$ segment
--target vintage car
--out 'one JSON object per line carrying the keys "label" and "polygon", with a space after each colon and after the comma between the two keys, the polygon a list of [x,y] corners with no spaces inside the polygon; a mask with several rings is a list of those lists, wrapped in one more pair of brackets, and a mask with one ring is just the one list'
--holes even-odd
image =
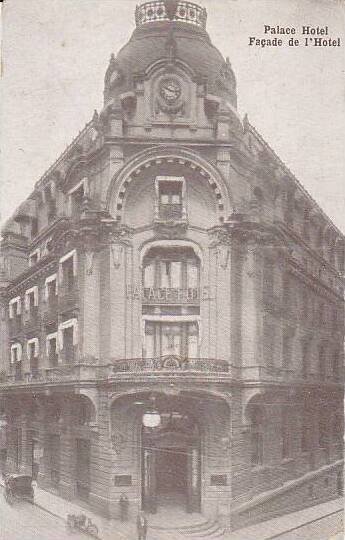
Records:
{"label": "vintage car", "polygon": [[4,489],[4,495],[5,499],[9,504],[13,504],[17,500],[26,500],[33,503],[34,499],[34,490],[32,486],[32,477],[27,475],[17,474],[10,475],[6,475],[4,479],[5,484]]}

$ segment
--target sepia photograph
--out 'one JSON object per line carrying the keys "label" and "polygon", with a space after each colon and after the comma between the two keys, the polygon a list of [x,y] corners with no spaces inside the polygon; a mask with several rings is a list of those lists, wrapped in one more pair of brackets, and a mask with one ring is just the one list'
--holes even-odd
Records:
{"label": "sepia photograph", "polygon": [[0,311],[0,540],[216,540],[342,540],[344,536],[344,406],[345,120],[345,1],[335,0],[3,0],[1,14]]}

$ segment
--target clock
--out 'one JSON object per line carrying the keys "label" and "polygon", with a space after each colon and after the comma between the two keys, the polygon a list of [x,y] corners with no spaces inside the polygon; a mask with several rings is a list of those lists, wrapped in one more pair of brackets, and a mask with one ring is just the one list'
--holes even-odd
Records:
{"label": "clock", "polygon": [[177,76],[170,75],[172,76],[163,76],[158,82],[155,104],[157,113],[164,112],[170,115],[183,114],[185,102],[184,96],[183,85]]}
{"label": "clock", "polygon": [[161,98],[165,101],[168,106],[173,105],[178,101],[181,96],[182,92],[181,86],[177,80],[169,79],[165,79],[160,83],[160,87],[159,91]]}

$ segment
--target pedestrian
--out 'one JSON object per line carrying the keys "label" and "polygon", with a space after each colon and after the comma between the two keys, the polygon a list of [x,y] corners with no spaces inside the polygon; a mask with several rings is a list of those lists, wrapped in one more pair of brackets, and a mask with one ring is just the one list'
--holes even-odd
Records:
{"label": "pedestrian", "polygon": [[127,521],[128,517],[128,513],[129,501],[127,496],[123,493],[122,493],[119,500],[120,510],[120,520],[123,521]]}
{"label": "pedestrian", "polygon": [[137,522],[138,540],[146,540],[148,524],[148,522],[144,512],[140,511],[137,518]]}

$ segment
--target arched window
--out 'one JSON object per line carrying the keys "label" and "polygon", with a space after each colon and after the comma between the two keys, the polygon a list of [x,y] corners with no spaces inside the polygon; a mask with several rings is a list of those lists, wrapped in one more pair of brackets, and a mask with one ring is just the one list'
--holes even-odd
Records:
{"label": "arched window", "polygon": [[75,415],[75,421],[77,425],[82,426],[87,425],[94,420],[95,411],[92,403],[89,398],[83,396],[79,396],[76,401],[74,409]]}

